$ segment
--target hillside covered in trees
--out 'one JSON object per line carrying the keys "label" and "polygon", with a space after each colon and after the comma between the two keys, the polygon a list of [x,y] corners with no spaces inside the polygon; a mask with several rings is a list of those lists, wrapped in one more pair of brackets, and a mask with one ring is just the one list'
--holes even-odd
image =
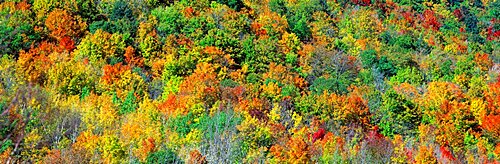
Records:
{"label": "hillside covered in trees", "polygon": [[1,0],[0,8],[0,163],[499,163],[500,157],[500,1],[496,0],[131,0]]}

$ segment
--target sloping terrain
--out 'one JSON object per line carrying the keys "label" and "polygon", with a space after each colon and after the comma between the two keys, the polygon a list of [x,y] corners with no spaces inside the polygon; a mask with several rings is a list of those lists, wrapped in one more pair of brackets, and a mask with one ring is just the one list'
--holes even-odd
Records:
{"label": "sloping terrain", "polygon": [[499,163],[500,157],[500,1],[492,0],[206,0],[2,0],[0,8],[0,163]]}

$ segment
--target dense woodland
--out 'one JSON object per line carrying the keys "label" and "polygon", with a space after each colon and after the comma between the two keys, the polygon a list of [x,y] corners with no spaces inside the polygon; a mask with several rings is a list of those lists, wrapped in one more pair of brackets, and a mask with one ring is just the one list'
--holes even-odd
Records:
{"label": "dense woodland", "polygon": [[492,0],[191,0],[1,0],[0,9],[0,163],[493,163],[498,163],[500,158],[500,1]]}

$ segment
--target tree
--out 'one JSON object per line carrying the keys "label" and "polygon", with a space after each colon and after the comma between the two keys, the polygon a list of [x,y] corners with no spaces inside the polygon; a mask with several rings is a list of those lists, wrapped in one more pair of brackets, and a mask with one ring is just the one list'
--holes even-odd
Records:
{"label": "tree", "polygon": [[[112,33],[119,33],[133,37],[138,29],[139,21],[137,17],[134,13],[135,6],[131,4],[134,2],[125,1],[121,0],[116,1],[106,1],[99,3],[97,8],[101,9],[100,10],[100,14],[96,14],[98,17],[94,20],[96,20],[89,25],[89,32],[94,33],[100,29],[107,32]],[[98,18],[103,17],[105,18]]]}
{"label": "tree", "polygon": [[182,23],[185,19],[184,20],[183,16],[180,11],[182,10],[180,5],[178,4],[166,7],[160,7],[155,9],[151,11],[151,15],[156,17],[157,21],[158,19],[158,24],[157,29],[160,36],[165,37],[171,34],[176,34],[180,31]]}
{"label": "tree", "polygon": [[131,92],[137,92],[137,94],[142,95],[145,90],[146,90],[144,80],[141,76],[136,73],[132,71],[130,67],[122,64],[122,63],[111,65],[106,65],[102,68],[103,74],[99,82],[100,82],[99,89],[104,92],[111,93],[116,92],[118,97],[118,98],[122,99]]}
{"label": "tree", "polygon": [[34,20],[30,16],[32,12],[28,3],[24,2],[18,2],[17,4],[14,2],[3,2],[0,6],[0,33],[3,33],[0,37],[0,55],[11,55],[18,56],[19,50],[25,50],[29,49],[32,44],[40,38],[40,35],[34,29]]}
{"label": "tree", "polygon": [[441,27],[441,23],[439,22],[437,17],[433,10],[430,10],[428,9],[424,11],[423,16],[423,22],[422,26],[425,28],[434,30],[435,31],[439,31],[440,27]]}
{"label": "tree", "polygon": [[382,133],[387,136],[392,136],[398,134],[406,136],[410,136],[416,134],[416,129],[420,123],[422,118],[422,113],[419,108],[418,105],[413,102],[402,95],[398,94],[393,90],[388,90],[383,96],[383,100],[381,108],[376,117],[378,121],[378,125]]}
{"label": "tree", "polygon": [[[309,23],[311,21],[311,17],[308,16],[312,15],[316,11],[324,10],[323,6],[321,5],[319,0],[315,0],[311,1],[298,1],[294,3],[290,3],[292,2],[286,4],[288,13],[286,13],[287,19],[290,26],[290,30],[294,33],[302,40],[307,40],[311,38],[311,33]],[[296,11],[294,12],[289,12],[291,11]]]}
{"label": "tree", "polygon": [[107,32],[101,30],[97,30],[94,34],[87,34],[77,47],[75,58],[79,59],[88,58],[92,62],[97,62],[100,60],[104,60],[110,63],[113,59],[119,61],[124,60],[121,58],[124,52],[126,45],[124,36],[118,33],[111,34]]}
{"label": "tree", "polygon": [[423,75],[421,74],[419,70],[413,67],[409,67],[407,68],[398,70],[395,76],[391,77],[390,81],[394,83],[409,83],[413,85],[417,85],[417,86],[423,83],[424,79]]}
{"label": "tree", "polygon": [[143,58],[145,59],[145,64],[151,67],[153,63],[152,60],[157,58],[159,56],[159,52],[160,45],[159,47],[160,42],[159,38],[158,38],[156,30],[154,28],[156,23],[154,21],[151,23],[145,23],[141,22],[139,26],[136,42],[139,42],[139,49]]}
{"label": "tree", "polygon": [[147,163],[158,163],[162,164],[175,163],[177,162],[182,163],[182,161],[175,153],[175,152],[169,149],[163,149],[165,150],[161,150],[148,154],[147,160],[146,158]]}
{"label": "tree", "polygon": [[67,95],[81,95],[85,88],[92,91],[95,90],[95,86],[97,78],[95,75],[90,74],[88,70],[92,70],[89,65],[85,65],[81,62],[72,62],[66,61],[64,62],[55,63],[55,65],[48,70],[47,77],[48,78],[47,85],[51,87],[56,89],[59,93]]}
{"label": "tree", "polygon": [[26,81],[43,85],[47,79],[46,75],[48,70],[53,62],[48,56],[61,50],[58,47],[51,43],[43,42],[35,48],[34,45],[28,52],[22,51],[20,52],[19,57],[17,64],[20,74],[25,77]]}
{"label": "tree", "polygon": [[41,21],[40,23],[44,22],[50,12],[57,9],[62,9],[72,13],[80,15],[84,20],[85,22],[89,22],[95,19],[95,15],[97,15],[97,1],[89,0],[32,0],[32,8],[31,8],[34,12],[36,20]]}
{"label": "tree", "polygon": [[48,29],[50,31],[50,35],[57,40],[61,40],[65,37],[73,37],[71,38],[79,37],[83,34],[87,27],[87,25],[78,15],[76,16],[71,15],[68,11],[60,9],[56,9],[49,13],[47,18],[45,21],[45,25]]}

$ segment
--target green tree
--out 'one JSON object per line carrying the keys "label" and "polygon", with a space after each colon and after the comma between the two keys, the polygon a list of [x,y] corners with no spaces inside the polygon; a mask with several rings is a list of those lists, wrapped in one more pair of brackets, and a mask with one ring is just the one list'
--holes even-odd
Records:
{"label": "green tree", "polygon": [[377,125],[380,127],[381,133],[387,136],[392,136],[396,134],[407,136],[415,135],[417,128],[420,124],[422,116],[421,112],[418,107],[419,106],[410,100],[409,100],[404,96],[399,94],[393,90],[388,90],[383,96],[382,104],[381,109],[377,112],[375,116],[378,121]]}
{"label": "green tree", "polygon": [[[14,6],[15,2],[4,2],[1,4],[6,6],[0,8],[0,35],[0,52],[0,56],[7,55],[5,54],[17,56],[20,50],[27,50],[35,42],[40,39],[40,34],[34,31],[34,21],[32,17],[31,18],[32,12],[29,10],[17,10]],[[11,4],[13,6],[7,6]]]}
{"label": "green tree", "polygon": [[94,33],[99,29],[100,29],[109,33],[118,33],[127,34],[133,37],[135,34],[139,25],[138,17],[134,14],[132,6],[130,5],[128,1],[119,0],[112,2],[103,2],[99,4],[101,11],[100,15],[102,17],[93,22],[89,26],[89,32]]}
{"label": "green tree", "polygon": [[395,76],[391,77],[390,81],[397,84],[404,83],[404,82],[409,83],[413,85],[419,86],[420,85],[424,82],[424,78],[423,75],[417,68],[413,67],[406,67],[408,68],[398,70]]}

